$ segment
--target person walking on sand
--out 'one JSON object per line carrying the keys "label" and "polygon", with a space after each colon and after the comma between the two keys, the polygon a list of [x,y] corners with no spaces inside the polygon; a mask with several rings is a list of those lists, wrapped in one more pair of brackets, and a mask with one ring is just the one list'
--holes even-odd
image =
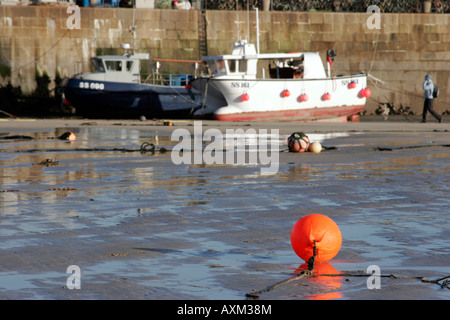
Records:
{"label": "person walking on sand", "polygon": [[425,77],[425,81],[424,81],[422,86],[424,91],[424,99],[425,97],[424,104],[422,118],[422,122],[426,122],[427,117],[427,113],[430,112],[440,123],[442,120],[442,116],[440,116],[434,111],[433,106],[433,97],[434,85],[431,79],[431,75],[427,74]]}

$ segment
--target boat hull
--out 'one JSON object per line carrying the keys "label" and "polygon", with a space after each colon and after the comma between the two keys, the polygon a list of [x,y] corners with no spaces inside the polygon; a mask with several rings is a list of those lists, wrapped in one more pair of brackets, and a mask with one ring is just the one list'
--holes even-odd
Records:
{"label": "boat hull", "polygon": [[[367,77],[364,73],[351,76],[320,79],[235,79],[201,78],[197,79],[192,82],[193,87],[203,93],[203,98],[207,105],[196,112],[195,116],[203,116],[211,114],[214,119],[225,121],[260,121],[277,120],[308,121],[331,120],[352,118],[364,109],[366,98],[362,93],[366,86]],[[309,97],[305,100],[301,99],[303,94]]]}
{"label": "boat hull", "polygon": [[63,84],[65,99],[76,109],[76,114],[84,117],[97,118],[133,118],[141,116],[152,117],[160,117],[185,118],[192,117],[192,113],[199,107],[201,99],[199,93],[194,90],[188,90],[182,86],[165,86],[131,83],[124,83],[101,81],[94,81],[74,78],[70,78]]}

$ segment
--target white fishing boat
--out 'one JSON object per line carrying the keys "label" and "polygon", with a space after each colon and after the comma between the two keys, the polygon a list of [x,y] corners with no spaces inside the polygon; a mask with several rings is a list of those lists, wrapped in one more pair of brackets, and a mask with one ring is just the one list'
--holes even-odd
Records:
{"label": "white fishing boat", "polygon": [[345,121],[358,119],[358,115],[365,106],[366,100],[371,93],[367,86],[367,74],[363,73],[345,75],[332,76],[331,70],[335,55],[333,50],[327,50],[327,73],[318,52],[260,53],[253,44],[248,43],[244,39],[234,43],[233,53],[226,55],[206,56],[201,59],[208,67],[208,72],[190,82],[193,87],[202,93],[203,106],[194,113],[195,117],[212,117],[217,120],[230,121],[249,121],[280,120],[313,121],[323,120],[330,121]]}

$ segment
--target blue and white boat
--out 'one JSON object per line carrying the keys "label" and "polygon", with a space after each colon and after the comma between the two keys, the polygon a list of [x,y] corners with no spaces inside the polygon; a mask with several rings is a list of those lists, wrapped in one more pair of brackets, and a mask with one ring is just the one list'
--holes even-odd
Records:
{"label": "blue and white boat", "polygon": [[150,60],[149,53],[126,53],[122,55],[111,55],[99,56],[92,58],[94,72],[77,74],[69,78],[64,79],[63,86],[65,99],[75,110],[75,114],[83,117],[94,118],[134,118],[142,116],[149,118],[169,117],[174,118],[189,118],[201,105],[201,97],[199,92],[191,88],[188,83],[194,75],[185,75],[173,77],[163,77],[159,74],[149,80],[153,83],[141,82],[140,65],[141,60]]}

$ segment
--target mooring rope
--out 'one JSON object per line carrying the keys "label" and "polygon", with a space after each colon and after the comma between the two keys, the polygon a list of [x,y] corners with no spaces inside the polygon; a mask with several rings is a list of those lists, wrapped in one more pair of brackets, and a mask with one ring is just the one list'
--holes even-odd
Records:
{"label": "mooring rope", "polygon": [[278,282],[273,285],[271,285],[261,290],[249,293],[246,294],[246,297],[253,298],[258,298],[258,295],[272,290],[280,286],[296,280],[305,278],[309,278],[312,276],[315,264],[315,260],[317,256],[316,243],[315,239],[314,241],[313,254],[308,260],[308,269],[301,272],[295,276],[282,281]]}

